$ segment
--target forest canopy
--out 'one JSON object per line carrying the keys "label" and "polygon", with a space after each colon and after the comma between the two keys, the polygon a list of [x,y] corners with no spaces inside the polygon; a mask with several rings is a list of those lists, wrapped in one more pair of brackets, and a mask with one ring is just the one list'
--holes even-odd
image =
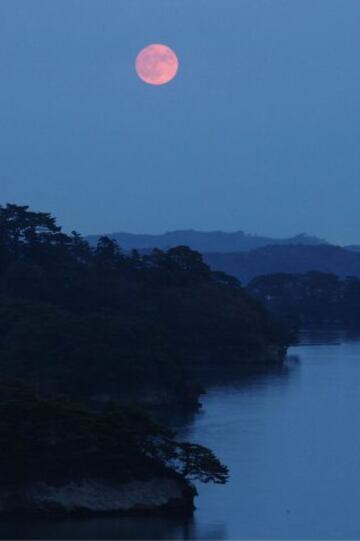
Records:
{"label": "forest canopy", "polygon": [[224,359],[235,354],[240,364],[245,359],[256,363],[260,357],[265,358],[270,345],[283,351],[290,339],[283,327],[273,322],[267,311],[243,289],[237,280],[219,272],[213,272],[198,253],[183,245],[164,251],[156,249],[149,253],[124,253],[116,242],[107,237],[101,237],[94,248],[78,233],[65,234],[49,213],[31,211],[28,207],[9,204],[0,208],[0,367],[4,375],[28,380],[44,391],[81,395],[128,394],[133,396],[146,388],[160,388],[166,393],[186,402],[194,395],[194,386],[187,376],[188,369],[198,358],[211,357]]}

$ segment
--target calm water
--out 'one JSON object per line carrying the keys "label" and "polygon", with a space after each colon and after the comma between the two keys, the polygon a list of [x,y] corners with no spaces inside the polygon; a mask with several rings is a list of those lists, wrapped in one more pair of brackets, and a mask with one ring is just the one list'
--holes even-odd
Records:
{"label": "calm water", "polygon": [[231,480],[226,486],[200,485],[195,515],[192,521],[155,519],[97,519],[51,522],[5,522],[0,525],[0,538],[99,539],[351,539],[360,539],[360,340],[331,335],[304,337],[305,344],[290,350],[286,367],[277,373],[230,383],[224,377],[221,384],[211,387],[203,402],[203,411],[192,418],[176,422],[182,436],[211,447],[230,468]]}

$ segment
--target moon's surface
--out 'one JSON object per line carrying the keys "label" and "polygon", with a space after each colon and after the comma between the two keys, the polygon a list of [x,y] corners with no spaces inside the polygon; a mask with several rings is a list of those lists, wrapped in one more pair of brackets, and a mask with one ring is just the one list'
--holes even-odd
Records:
{"label": "moon's surface", "polygon": [[141,50],[137,56],[135,65],[138,76],[145,82],[152,85],[162,85],[168,83],[175,77],[179,67],[179,63],[176,53],[169,47],[162,44],[151,44]]}

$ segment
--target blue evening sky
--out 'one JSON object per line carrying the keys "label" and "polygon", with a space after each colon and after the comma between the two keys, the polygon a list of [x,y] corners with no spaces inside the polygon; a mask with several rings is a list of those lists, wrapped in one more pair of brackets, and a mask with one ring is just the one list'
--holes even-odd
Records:
{"label": "blue evening sky", "polygon": [[[0,0],[0,167],[1,203],[14,202],[53,212],[67,230],[76,229],[84,233],[123,231],[152,233],[183,228],[237,230],[283,237],[304,231],[341,243],[360,242],[360,0]],[[178,77],[168,85],[156,88],[140,82],[134,71],[134,57],[143,46],[153,42],[165,43],[175,50],[181,63]]]}

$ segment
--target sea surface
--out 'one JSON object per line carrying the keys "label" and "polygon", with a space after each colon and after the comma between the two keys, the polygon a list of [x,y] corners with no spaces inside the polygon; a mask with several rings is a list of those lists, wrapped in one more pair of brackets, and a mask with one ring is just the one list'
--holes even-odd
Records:
{"label": "sea surface", "polygon": [[209,374],[209,389],[203,400],[202,411],[186,417],[173,417],[172,422],[181,437],[209,446],[230,468],[230,482],[225,486],[211,484],[198,486],[197,509],[192,520],[155,518],[101,518],[47,521],[41,520],[8,520],[0,523],[0,539],[6,539],[283,539],[360,539],[360,338],[347,336],[342,333],[305,333],[299,346],[291,348],[285,366],[269,374],[237,378],[231,373],[222,373],[220,377]]}

